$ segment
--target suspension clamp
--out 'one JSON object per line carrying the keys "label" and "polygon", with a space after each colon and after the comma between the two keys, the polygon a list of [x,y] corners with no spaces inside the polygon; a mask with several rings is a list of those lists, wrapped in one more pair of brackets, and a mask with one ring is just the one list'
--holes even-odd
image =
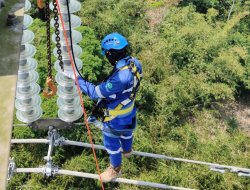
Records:
{"label": "suspension clamp", "polygon": [[45,177],[51,177],[55,176],[58,172],[58,167],[52,164],[52,160],[51,156],[54,146],[58,146],[62,145],[64,140],[65,140],[64,137],[60,137],[60,136],[57,129],[56,130],[53,126],[49,126],[48,136],[49,142],[49,148],[47,156],[44,157],[45,162],[46,160],[46,164],[43,168],[43,173]]}
{"label": "suspension clamp", "polygon": [[50,141],[51,143],[52,141],[52,146],[62,146],[64,141],[65,141],[65,138],[60,136],[59,132],[58,131],[58,130],[51,126],[49,126],[48,137],[48,138]]}
{"label": "suspension clamp", "polygon": [[58,172],[58,167],[54,165],[53,165],[51,161],[48,161],[44,167],[43,168],[43,173],[45,177],[54,177]]}

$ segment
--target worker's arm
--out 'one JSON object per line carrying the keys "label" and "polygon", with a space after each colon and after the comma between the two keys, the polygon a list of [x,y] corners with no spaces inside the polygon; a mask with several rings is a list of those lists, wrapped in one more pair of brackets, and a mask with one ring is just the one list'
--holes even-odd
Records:
{"label": "worker's arm", "polygon": [[63,74],[69,78],[75,80],[75,76],[76,77],[81,90],[81,91],[87,95],[92,99],[97,99],[111,97],[109,98],[114,98],[116,97],[116,93],[123,92],[121,91],[125,90],[128,85],[128,77],[129,71],[127,70],[125,71],[121,71],[117,72],[115,76],[113,76],[106,81],[98,85],[94,85],[94,84],[84,79],[76,72],[76,76],[72,71],[64,71]]}
{"label": "worker's arm", "polygon": [[124,75],[122,76],[121,77],[123,71],[119,72],[116,75],[105,82],[100,83],[99,85],[95,85],[85,80],[81,77],[79,76],[77,79],[80,87],[82,91],[92,99],[97,99],[110,97],[111,98],[116,98],[116,93],[122,92],[127,86],[127,80],[123,80],[125,79]]}
{"label": "worker's arm", "polygon": [[80,76],[77,77],[79,78],[77,78],[79,86],[82,92],[83,92],[87,95],[92,99],[98,99],[100,98],[96,92],[95,87],[96,89],[96,85],[93,84],[84,79]]}

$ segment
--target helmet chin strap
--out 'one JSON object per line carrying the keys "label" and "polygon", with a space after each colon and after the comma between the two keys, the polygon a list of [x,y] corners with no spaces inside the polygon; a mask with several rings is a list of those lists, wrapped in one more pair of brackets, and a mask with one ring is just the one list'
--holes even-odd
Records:
{"label": "helmet chin strap", "polygon": [[106,55],[106,56],[108,60],[111,64],[113,67],[115,65],[117,61],[111,54],[109,55],[108,56],[109,51]]}
{"label": "helmet chin strap", "polygon": [[110,52],[107,52],[106,55],[107,59],[108,59],[112,66],[115,66],[118,60],[119,61],[115,55],[114,57],[114,54]]}

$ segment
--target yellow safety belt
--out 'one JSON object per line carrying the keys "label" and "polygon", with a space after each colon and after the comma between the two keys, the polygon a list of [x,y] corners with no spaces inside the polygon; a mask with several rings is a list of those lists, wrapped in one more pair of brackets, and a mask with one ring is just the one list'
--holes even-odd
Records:
{"label": "yellow safety belt", "polygon": [[110,121],[116,117],[122,115],[128,114],[129,113],[133,110],[134,106],[134,101],[129,107],[125,109],[121,109],[123,106],[124,105],[120,104],[113,110],[108,110],[109,116],[106,116],[104,120],[104,122],[106,122]]}
{"label": "yellow safety belt", "polygon": [[[105,116],[104,122],[106,122],[110,121],[116,117],[119,116],[124,115],[129,113],[133,110],[134,106],[134,100],[133,101],[133,102],[128,108],[124,109],[121,108],[124,106],[121,102],[116,108],[115,108],[112,110],[107,110],[108,114],[109,115]],[[137,68],[134,63],[132,63],[128,66],[125,66],[119,69],[121,70],[125,70],[131,68],[137,79],[139,82],[141,79],[141,77],[138,71],[137,72]],[[134,80],[134,84],[132,92],[130,99],[134,99],[134,96],[136,85]]]}

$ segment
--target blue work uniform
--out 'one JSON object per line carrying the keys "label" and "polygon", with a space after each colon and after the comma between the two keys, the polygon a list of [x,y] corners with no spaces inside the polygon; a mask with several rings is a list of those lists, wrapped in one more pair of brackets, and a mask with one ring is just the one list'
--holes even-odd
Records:
{"label": "blue work uniform", "polygon": [[97,86],[85,80],[81,77],[78,77],[78,82],[80,87],[82,91],[86,94],[92,99],[105,99],[105,106],[108,111],[116,109],[118,105],[122,105],[121,110],[125,110],[131,108],[129,112],[115,117],[108,121],[103,122],[104,127],[103,131],[103,142],[106,149],[110,156],[110,162],[112,166],[116,167],[121,165],[121,151],[127,152],[132,149],[133,134],[132,133],[136,126],[136,108],[134,105],[134,99],[131,100],[131,94],[134,89],[134,84],[139,82],[132,71],[128,67],[132,62],[136,68],[140,76],[142,76],[142,67],[139,61],[136,59],[129,56],[117,62],[115,66],[113,74],[105,81],[101,83]]}

